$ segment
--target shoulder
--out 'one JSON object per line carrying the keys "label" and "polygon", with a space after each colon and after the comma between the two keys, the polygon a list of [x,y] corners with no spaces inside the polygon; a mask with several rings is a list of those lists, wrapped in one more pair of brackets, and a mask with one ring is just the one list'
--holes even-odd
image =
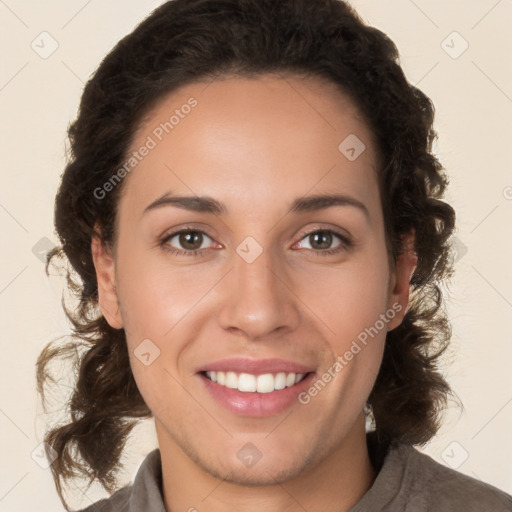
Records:
{"label": "shoulder", "polygon": [[77,512],[130,512],[142,510],[146,512],[165,512],[161,490],[161,458],[159,449],[155,449],[147,455],[141,464],[137,472],[132,484],[124,486],[116,491],[108,498],[96,502]]}
{"label": "shoulder", "polygon": [[132,484],[121,488],[112,494],[109,498],[103,499],[92,504],[86,508],[77,512],[128,512],[129,510],[130,497],[132,492]]}
{"label": "shoulder", "polygon": [[482,512],[492,511],[499,512],[512,512],[512,497],[499,489],[495,487],[445,466],[439,463],[426,454],[411,446],[403,445],[395,448],[398,456],[404,460],[406,471],[409,477],[411,499],[415,499],[427,510],[449,511]]}
{"label": "shoulder", "polygon": [[378,473],[372,485],[350,512],[508,512],[512,512],[512,497],[499,489],[440,464],[429,456],[411,445],[399,444],[384,445],[379,440],[378,432],[373,432],[367,436],[369,453],[373,464]]}

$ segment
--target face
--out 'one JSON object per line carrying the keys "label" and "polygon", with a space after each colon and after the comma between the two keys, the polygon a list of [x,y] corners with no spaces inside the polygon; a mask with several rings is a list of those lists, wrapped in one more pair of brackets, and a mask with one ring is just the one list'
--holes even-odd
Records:
{"label": "face", "polygon": [[[217,477],[245,483],[268,483],[293,477],[345,447],[350,440],[365,438],[363,409],[380,367],[386,333],[399,324],[407,306],[409,281],[414,261],[399,257],[397,272],[388,258],[377,178],[377,157],[371,132],[351,101],[331,84],[319,80],[265,76],[251,79],[238,77],[188,85],[164,98],[145,118],[130,149],[140,155],[125,180],[119,203],[116,244],[112,255],[95,238],[92,248],[98,276],[100,306],[111,326],[125,329],[133,373],[141,393],[154,416],[160,447],[183,452],[199,467]],[[260,458],[255,465],[240,463],[252,457]]]}

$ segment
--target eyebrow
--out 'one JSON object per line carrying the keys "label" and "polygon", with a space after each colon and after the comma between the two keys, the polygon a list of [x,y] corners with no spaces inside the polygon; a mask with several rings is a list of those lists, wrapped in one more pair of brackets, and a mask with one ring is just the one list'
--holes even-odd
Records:
{"label": "eyebrow", "polygon": [[[368,208],[359,200],[351,196],[344,194],[320,194],[295,199],[287,213],[297,213],[317,211],[335,206],[349,206],[359,209],[365,216],[367,220],[371,220]],[[208,196],[173,196],[167,193],[154,201],[145,208],[143,215],[149,211],[168,206],[173,206],[187,210],[207,213],[211,213],[217,215],[225,214],[229,211],[222,203]]]}

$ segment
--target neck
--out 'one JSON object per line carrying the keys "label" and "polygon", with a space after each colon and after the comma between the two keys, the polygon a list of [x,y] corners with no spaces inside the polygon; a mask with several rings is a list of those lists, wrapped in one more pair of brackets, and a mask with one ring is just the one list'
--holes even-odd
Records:
{"label": "neck", "polygon": [[210,512],[223,512],[235,509],[241,512],[254,512],[264,510],[279,512],[318,512],[328,510],[346,512],[356,504],[371,486],[376,476],[376,472],[371,464],[368,452],[364,427],[364,419],[362,415],[348,434],[336,448],[330,450],[326,456],[316,461],[309,461],[297,475],[291,478],[274,473],[267,472],[267,481],[250,485],[237,481],[235,471],[227,472],[223,478],[206,470],[207,465],[197,458],[188,456],[170,436],[161,424],[155,422],[162,460],[163,497],[167,512],[206,510]]}

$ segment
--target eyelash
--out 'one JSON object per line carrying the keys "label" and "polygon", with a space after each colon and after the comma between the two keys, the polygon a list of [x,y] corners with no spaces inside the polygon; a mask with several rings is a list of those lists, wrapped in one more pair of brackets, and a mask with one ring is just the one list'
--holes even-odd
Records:
{"label": "eyelash", "polygon": [[[204,249],[188,250],[182,250],[171,248],[167,245],[168,241],[177,235],[185,233],[199,233],[211,238],[206,232],[196,228],[183,228],[183,229],[176,231],[165,236],[161,241],[159,245],[166,251],[177,256],[188,256],[195,257],[200,255]],[[315,229],[306,233],[305,233],[299,241],[300,241],[309,236],[316,233],[329,233],[334,235],[340,239],[342,243],[337,248],[331,249],[321,250],[307,249],[321,256],[329,256],[340,253],[350,248],[352,244],[350,240],[345,236],[338,232],[330,229]]]}

